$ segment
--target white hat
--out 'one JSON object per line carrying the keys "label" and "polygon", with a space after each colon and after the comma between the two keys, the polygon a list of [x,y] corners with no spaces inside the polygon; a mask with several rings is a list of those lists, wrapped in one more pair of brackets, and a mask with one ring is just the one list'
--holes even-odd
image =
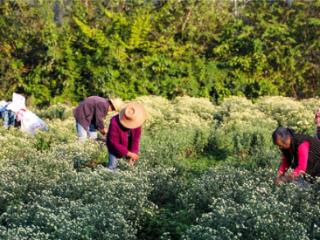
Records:
{"label": "white hat", "polygon": [[144,122],[146,118],[146,112],[142,104],[134,102],[128,104],[120,111],[119,115],[119,119],[122,125],[127,128],[132,129],[136,128],[141,127]]}
{"label": "white hat", "polygon": [[13,93],[12,101],[7,107],[7,109],[12,111],[16,113],[22,109],[26,109],[25,102],[25,97],[19,94]]}

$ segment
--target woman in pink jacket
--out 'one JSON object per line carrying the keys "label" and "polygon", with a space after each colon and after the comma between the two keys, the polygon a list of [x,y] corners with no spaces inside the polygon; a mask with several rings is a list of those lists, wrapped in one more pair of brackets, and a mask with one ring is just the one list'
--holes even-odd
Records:
{"label": "woman in pink jacket", "polygon": [[141,104],[133,102],[134,103],[130,103],[120,111],[120,113],[116,115],[111,119],[107,136],[106,143],[109,153],[109,159],[108,168],[111,170],[115,170],[117,167],[118,158],[122,158],[124,157],[129,159],[129,163],[133,165],[135,161],[139,160],[139,148],[142,126],[146,118],[146,113],[144,108]]}
{"label": "woman in pink jacket", "polygon": [[[320,177],[320,141],[315,137],[295,133],[291,128],[278,127],[273,133],[272,136],[274,144],[278,145],[282,153],[281,158],[281,164],[278,170],[277,176],[275,182],[277,184],[284,182],[289,182],[293,181],[305,184],[304,180],[312,181],[314,177]],[[293,171],[288,174],[287,172],[290,167]]]}

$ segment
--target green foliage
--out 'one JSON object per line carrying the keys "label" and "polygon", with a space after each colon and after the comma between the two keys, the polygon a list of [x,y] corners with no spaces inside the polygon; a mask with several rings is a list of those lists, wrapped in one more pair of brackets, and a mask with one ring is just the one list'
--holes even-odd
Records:
{"label": "green foliage", "polygon": [[299,189],[296,185],[291,184],[277,188],[273,186],[272,179],[272,173],[265,169],[251,172],[235,169],[229,167],[209,171],[200,179],[195,180],[187,193],[182,198],[190,212],[203,213],[193,226],[188,230],[182,239],[294,239],[305,239],[316,238],[319,233],[319,219],[314,215],[319,211],[319,207],[315,204],[314,200],[318,199],[317,186],[307,189]]}
{"label": "green foliage", "polygon": [[274,149],[270,133],[274,130],[277,124],[274,120],[255,108],[255,105],[245,98],[232,97],[226,99],[219,107],[215,114],[215,117],[218,123],[212,127],[209,141],[208,150],[219,159],[234,158],[247,162],[251,158],[255,158],[254,162],[258,165],[263,166],[270,165],[270,160],[274,158]]}
{"label": "green foliage", "polygon": [[[311,110],[308,105],[308,101],[300,102],[294,100],[294,99],[282,97],[278,97],[268,97],[262,98],[257,101],[257,105],[260,110],[264,112],[271,117],[273,117],[278,123],[278,125],[289,126],[295,130],[298,130],[305,133],[309,134],[313,134],[315,129],[313,120],[314,116],[314,112],[315,108]],[[317,99],[310,99],[309,102],[313,102],[312,106],[316,107],[315,106],[320,103]]]}
{"label": "green foliage", "polygon": [[35,110],[35,112],[40,118],[44,118],[52,120],[53,119],[57,119],[64,120],[72,116],[73,116],[72,110],[70,106],[65,105],[61,104],[57,104],[46,107],[40,110],[38,109]]}
{"label": "green foliage", "polygon": [[279,162],[279,151],[272,143],[271,134],[279,121],[285,121],[287,116],[298,118],[291,120],[298,131],[304,130],[303,126],[313,126],[313,115],[304,119],[307,123],[300,125],[295,122],[302,117],[296,115],[297,111],[307,113],[316,106],[319,99],[311,99],[300,102],[289,98],[279,97],[269,97],[259,98],[255,103],[243,97],[229,97],[216,106],[206,98],[178,97],[171,101],[165,98],[153,96],[146,96],[135,99],[144,103],[149,116],[144,126],[141,144],[140,158],[135,167],[131,168],[126,165],[125,160],[120,161],[119,171],[111,172],[104,167],[108,157],[105,143],[90,141],[83,143],[77,141],[75,130],[75,122],[69,106],[60,104],[34,111],[45,117],[49,127],[49,132],[40,132],[33,138],[15,129],[6,130],[0,127],[0,239],[140,239],[144,240],[161,239],[318,239],[320,234],[319,182],[304,190],[292,183],[276,187],[273,181]]}
{"label": "green foliage", "polygon": [[29,102],[40,106],[60,102],[76,102],[90,95],[117,95],[125,99],[130,99],[140,95],[154,94],[171,98],[184,95],[210,97],[219,101],[231,95],[244,95],[250,98],[255,98],[265,95],[284,95],[296,97],[313,97],[319,93],[319,54],[315,54],[319,46],[319,1],[294,1],[290,6],[283,1],[239,1],[237,11],[231,1],[128,1],[105,2],[88,0],[84,1],[12,1],[6,0],[0,2],[0,79],[0,97],[9,98],[14,91],[24,92],[29,98]]}
{"label": "green foliage", "polygon": [[[19,230],[25,227],[33,232],[24,235],[28,236],[37,235],[45,235],[50,239],[64,238],[71,239],[136,239],[135,235],[139,220],[144,213],[144,208],[148,206],[146,195],[149,187],[143,180],[143,178],[136,178],[124,173],[121,178],[112,176],[104,171],[94,173],[89,173],[76,174],[73,173],[65,174],[63,178],[47,190],[42,191],[41,195],[36,196],[31,193],[32,201],[28,203],[21,202],[8,207],[6,214],[2,215],[2,219],[5,219],[10,230],[9,232],[1,231],[2,238],[8,239],[22,235]],[[30,221],[34,223],[28,228]],[[127,180],[133,184],[126,184]]]}

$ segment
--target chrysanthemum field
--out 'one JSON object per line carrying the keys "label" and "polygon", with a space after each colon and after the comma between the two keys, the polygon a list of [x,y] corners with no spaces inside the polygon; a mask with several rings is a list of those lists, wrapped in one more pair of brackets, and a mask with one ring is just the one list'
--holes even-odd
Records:
{"label": "chrysanthemum field", "polygon": [[271,133],[280,124],[291,127],[298,131],[314,135],[315,129],[313,121],[314,109],[320,106],[320,99],[311,99],[300,101],[283,97],[263,97],[253,102],[245,98],[237,97],[228,98],[219,104],[212,104],[208,99],[180,97],[170,101],[161,97],[149,96],[135,99],[144,103],[148,113],[148,119],[144,126],[141,144],[141,158],[133,169],[122,160],[118,171],[114,172],[107,171],[105,167],[108,155],[104,142],[88,142],[84,144],[77,142],[74,120],[71,113],[72,107],[60,104],[41,110],[33,110],[49,124],[50,132],[39,132],[34,139],[16,129],[0,130],[0,239],[16,240],[69,239],[114,239],[125,240],[177,239],[196,240],[231,239],[320,239],[320,186],[318,182],[308,189],[301,189],[293,184],[276,186],[272,183],[279,164],[279,150],[272,144]]}

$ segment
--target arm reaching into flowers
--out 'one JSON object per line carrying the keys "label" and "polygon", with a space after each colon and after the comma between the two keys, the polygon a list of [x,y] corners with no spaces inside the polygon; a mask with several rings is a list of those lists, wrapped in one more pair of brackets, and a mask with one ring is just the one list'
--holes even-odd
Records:
{"label": "arm reaching into flowers", "polygon": [[275,184],[280,184],[283,182],[290,182],[298,178],[300,175],[305,173],[307,169],[308,159],[310,143],[308,141],[304,141],[303,143],[299,145],[298,150],[298,164],[297,166],[291,174],[285,175],[286,172],[290,166],[288,161],[285,156],[282,156],[282,162],[279,168],[277,176],[275,180]]}
{"label": "arm reaching into flowers", "polygon": [[290,166],[288,161],[286,157],[283,154],[281,157],[281,164],[278,170],[277,176],[275,180],[275,184],[278,185],[282,183],[283,182],[284,182],[285,173],[286,173]]}

